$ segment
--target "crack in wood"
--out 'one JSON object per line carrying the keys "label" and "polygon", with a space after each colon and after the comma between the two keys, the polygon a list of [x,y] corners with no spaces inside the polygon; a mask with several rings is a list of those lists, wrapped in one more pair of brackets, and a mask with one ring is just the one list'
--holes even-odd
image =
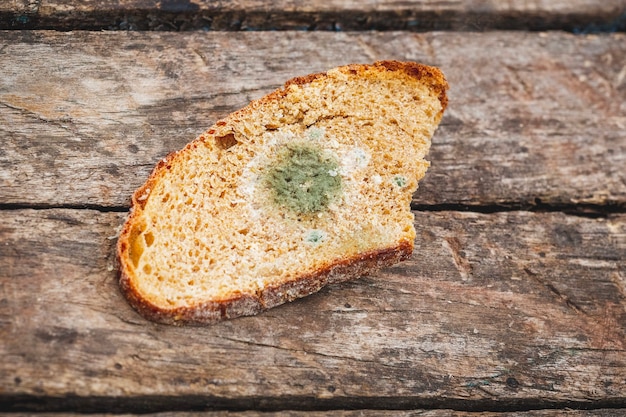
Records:
{"label": "crack in wood", "polygon": [[326,353],[301,349],[286,348],[281,346],[248,340],[239,339],[225,336],[218,336],[218,338],[232,342],[245,344],[251,346],[275,349],[287,352],[307,355],[311,355],[334,359],[351,361],[368,364],[374,364],[385,367],[395,369],[405,369],[406,365],[395,365],[374,360],[362,359],[348,356],[334,355]]}
{"label": "crack in wood", "polygon": [[103,213],[114,212],[128,212],[130,207],[131,206],[108,206],[93,204],[78,204],[80,205],[72,204],[37,204],[15,203],[0,203],[0,211],[34,210],[45,210],[68,209],[73,210],[96,211]]}
{"label": "crack in wood", "polygon": [[[607,343],[616,343],[621,347],[625,346],[625,342],[621,339],[621,335],[616,332],[619,327],[612,319],[613,316],[609,310],[611,308],[608,304],[601,316],[591,314],[571,299],[568,295],[563,293],[554,285],[545,279],[542,279],[540,275],[528,267],[523,267],[524,272],[536,282],[545,288],[553,295],[555,299],[560,301],[567,307],[576,313],[584,316],[590,320],[598,326],[599,342],[599,347],[595,350],[605,352],[609,352],[612,350],[604,348]],[[619,353],[623,349],[617,349]]]}
{"label": "crack in wood", "polygon": [[578,217],[595,219],[608,217],[613,214],[621,214],[626,213],[626,204],[621,203],[609,204],[584,204],[580,203],[564,204],[555,204],[539,202],[536,201],[532,204],[521,202],[509,201],[496,204],[489,204],[475,205],[452,203],[428,204],[411,204],[411,210],[421,212],[446,212],[444,211],[472,212],[484,214],[511,212],[556,213],[562,213]]}
{"label": "crack in wood", "polygon": [[589,316],[587,312],[579,306],[566,295],[562,293],[551,283],[541,278],[540,275],[528,267],[524,267],[523,269],[525,273],[542,286],[547,289],[555,296],[555,298],[561,301],[568,307],[577,313],[583,314]]}
{"label": "crack in wood", "polygon": [[463,281],[467,281],[471,277],[472,271],[472,267],[470,263],[467,259],[465,253],[462,248],[460,240],[456,237],[443,237],[452,255],[454,263]]}
{"label": "crack in wood", "polygon": [[[462,212],[486,214],[493,214],[513,212],[556,213],[562,213],[576,217],[589,218],[602,218],[626,213],[626,206],[616,205],[595,205],[592,207],[587,207],[588,211],[583,214],[577,211],[580,205],[544,205],[540,208],[534,209],[526,207],[510,205],[511,206],[495,205],[470,205],[448,204],[437,204],[433,205],[412,205],[411,209],[416,212]],[[65,209],[88,210],[93,210],[103,212],[128,212],[130,205],[112,205],[92,204],[88,203],[82,204],[49,204],[43,203],[37,204],[22,202],[0,203],[0,211],[21,210],[27,209],[40,210]],[[154,164],[137,164],[136,166],[151,168]]]}
{"label": "crack in wood", "polygon": [[624,399],[620,398],[594,401],[590,400],[547,401],[520,399],[503,400],[486,392],[490,398],[456,398],[436,397],[428,399],[412,397],[380,397],[374,396],[319,398],[312,396],[260,397],[248,396],[232,399],[227,399],[222,397],[193,395],[147,395],[130,397],[106,396],[83,397],[75,395],[56,397],[32,395],[0,395],[0,410],[13,412],[35,411],[85,413],[96,413],[103,412],[108,414],[135,413],[213,411],[222,410],[235,411],[247,411],[251,410],[267,412],[292,411],[301,411],[378,410],[398,411],[403,410],[430,410],[441,409],[470,412],[520,412],[534,410],[578,409],[591,410],[611,409],[622,410],[624,406]]}
{"label": "crack in wood", "polygon": [[57,127],[70,133],[75,136],[71,140],[81,141],[85,140],[79,134],[71,119],[58,119],[58,120],[46,118],[39,114],[31,110],[0,101],[0,105],[13,110],[20,112],[23,116],[31,118],[38,121],[46,123],[46,125],[51,125]]}

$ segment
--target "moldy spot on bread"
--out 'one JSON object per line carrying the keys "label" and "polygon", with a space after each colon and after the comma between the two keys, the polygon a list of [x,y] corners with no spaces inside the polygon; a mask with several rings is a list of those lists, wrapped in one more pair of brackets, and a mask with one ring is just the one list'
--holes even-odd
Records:
{"label": "moldy spot on bread", "polygon": [[310,231],[309,231],[305,239],[306,243],[313,245],[319,244],[320,243],[326,238],[326,234],[321,230],[314,229]]}
{"label": "moldy spot on bread", "polygon": [[393,178],[393,183],[397,186],[401,188],[405,187],[407,183],[407,181],[405,177],[398,175]]}
{"label": "moldy spot on bread", "polygon": [[323,211],[334,198],[338,196],[341,189],[341,176],[337,174],[339,170],[339,162],[333,157],[323,152],[321,148],[305,143],[287,144],[274,163],[270,168],[265,176],[265,185],[272,191],[275,203],[299,214],[308,215]]}

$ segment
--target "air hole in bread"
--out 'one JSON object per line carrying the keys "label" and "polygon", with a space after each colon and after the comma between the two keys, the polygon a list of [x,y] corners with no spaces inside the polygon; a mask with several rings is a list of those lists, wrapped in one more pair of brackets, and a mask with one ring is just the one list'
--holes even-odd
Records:
{"label": "air hole in bread", "polygon": [[154,242],[154,235],[150,232],[148,232],[144,234],[144,239],[148,247],[151,247]]}
{"label": "air hole in bread", "polygon": [[234,134],[233,133],[229,133],[229,134],[222,136],[216,136],[215,138],[216,144],[220,149],[225,150],[226,150],[238,144],[238,142],[235,138]]}
{"label": "air hole in bread", "polygon": [[149,276],[152,272],[152,268],[150,264],[145,264],[143,268],[144,273],[148,274]]}
{"label": "air hole in bread", "polygon": [[131,231],[129,240],[130,244],[129,252],[129,256],[135,268],[137,268],[139,264],[139,261],[144,251],[144,243],[141,238],[145,224],[141,223],[134,226]]}
{"label": "air hole in bread", "polygon": [[139,261],[144,250],[143,246],[138,239],[137,239],[132,242],[131,246],[131,250],[130,254],[132,262],[136,268],[137,266],[138,268]]}

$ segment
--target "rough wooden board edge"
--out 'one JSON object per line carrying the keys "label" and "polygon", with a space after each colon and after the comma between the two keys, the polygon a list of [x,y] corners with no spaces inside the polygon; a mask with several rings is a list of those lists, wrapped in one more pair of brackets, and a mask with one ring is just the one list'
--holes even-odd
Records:
{"label": "rough wooden board edge", "polygon": [[417,31],[440,30],[564,30],[576,32],[626,31],[626,6],[617,0],[608,0],[592,5],[585,1],[556,3],[544,1],[530,5],[522,1],[490,4],[486,7],[484,2],[468,1],[441,5],[440,2],[422,1],[405,2],[385,1],[370,5],[355,1],[349,1],[327,5],[323,2],[301,6],[289,0],[267,4],[250,1],[238,1],[222,2],[218,5],[208,1],[166,4],[147,2],[143,0],[121,0],[109,3],[89,2],[74,5],[58,0],[0,6],[0,29],[111,30],[227,30],[402,30]]}

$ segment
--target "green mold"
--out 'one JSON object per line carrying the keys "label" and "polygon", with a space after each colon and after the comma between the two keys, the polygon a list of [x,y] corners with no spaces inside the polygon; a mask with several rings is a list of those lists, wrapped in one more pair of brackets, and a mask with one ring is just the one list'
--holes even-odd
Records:
{"label": "green mold", "polygon": [[341,177],[339,173],[339,164],[335,158],[323,152],[321,148],[305,143],[301,144],[288,144],[280,151],[275,162],[269,168],[265,176],[265,185],[272,191],[275,203],[296,213],[306,215],[323,211],[341,192]]}
{"label": "green mold", "polygon": [[325,238],[325,234],[323,231],[319,230],[311,230],[307,235],[305,239],[307,243],[315,245],[321,243]]}
{"label": "green mold", "polygon": [[397,186],[401,188],[402,188],[406,185],[407,181],[405,177],[401,176],[398,175],[393,178],[393,183]]}

